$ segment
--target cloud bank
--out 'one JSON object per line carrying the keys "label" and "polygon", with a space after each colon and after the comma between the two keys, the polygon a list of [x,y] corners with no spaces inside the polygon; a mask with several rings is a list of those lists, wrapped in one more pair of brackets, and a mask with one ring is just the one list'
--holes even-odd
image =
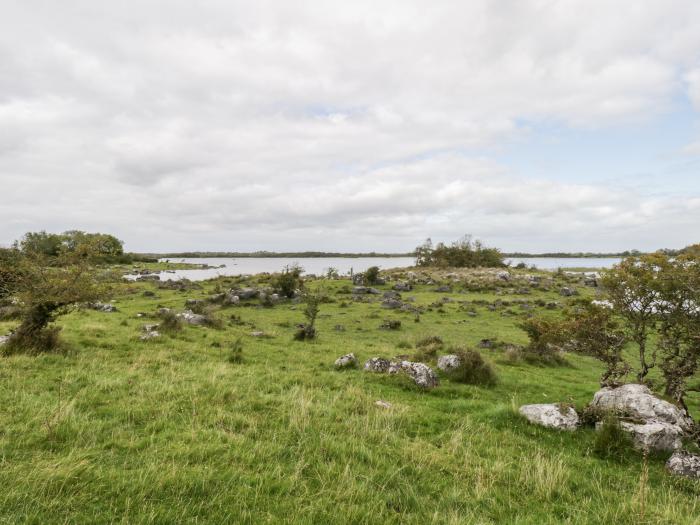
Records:
{"label": "cloud bank", "polygon": [[[0,31],[0,243],[7,243],[28,230],[76,228],[114,232],[133,250],[290,250],[305,249],[406,251],[428,236],[448,240],[470,232],[508,250],[608,250],[678,246],[694,242],[700,215],[700,194],[671,195],[653,186],[625,187],[555,172],[535,179],[500,160],[509,144],[527,142],[532,130],[554,124],[560,129],[596,133],[615,127],[649,126],[684,98],[692,111],[700,111],[700,3],[693,1],[573,1],[520,0],[453,2],[339,2],[127,1],[108,4],[73,0],[56,4],[28,0],[4,6]],[[679,155],[698,157],[697,137],[677,147]]]}

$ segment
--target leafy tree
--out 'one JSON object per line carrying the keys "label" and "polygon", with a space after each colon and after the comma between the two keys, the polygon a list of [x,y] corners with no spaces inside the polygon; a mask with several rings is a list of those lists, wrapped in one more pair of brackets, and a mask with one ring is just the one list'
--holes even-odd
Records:
{"label": "leafy tree", "polygon": [[311,340],[316,338],[317,334],[315,327],[315,322],[320,310],[319,306],[323,299],[324,295],[322,291],[317,290],[313,292],[305,292],[303,296],[304,306],[303,314],[306,319],[306,323],[300,325],[298,330],[295,335],[295,340]]}
{"label": "leafy tree", "polygon": [[580,301],[570,310],[566,313],[566,319],[562,324],[561,337],[568,342],[567,348],[577,353],[590,356],[602,362],[605,367],[600,380],[601,386],[615,387],[620,385],[630,370],[630,366],[623,357],[622,351],[627,341],[626,335],[621,329],[612,311],[608,308],[593,304],[589,301]]}
{"label": "leafy tree", "polygon": [[478,240],[472,240],[471,236],[468,235],[448,246],[443,243],[439,243],[433,247],[431,239],[427,239],[424,244],[415,249],[416,266],[459,267],[504,267],[503,254],[497,248],[487,248]]}
{"label": "leafy tree", "polygon": [[274,287],[282,296],[290,298],[293,297],[296,291],[303,289],[303,282],[301,275],[303,272],[303,268],[297,265],[293,265],[291,266],[287,266],[276,278],[274,282]]}
{"label": "leafy tree", "polygon": [[75,250],[60,249],[58,255],[48,255],[41,251],[22,251],[17,247],[5,253],[0,261],[0,274],[11,278],[4,277],[3,293],[15,297],[21,308],[21,323],[3,347],[3,353],[23,352],[32,353],[52,350],[58,343],[58,329],[49,325],[58,317],[66,313],[77,304],[97,300],[104,294],[104,286],[90,262],[99,249],[91,242],[81,243]]}
{"label": "leafy tree", "polygon": [[656,365],[656,349],[652,352],[651,356],[647,356],[647,344],[650,334],[655,328],[655,324],[663,304],[661,300],[660,288],[661,284],[660,274],[669,267],[670,262],[669,257],[661,253],[628,257],[603,274],[602,281],[611,302],[615,311],[624,321],[625,328],[630,338],[638,346],[639,364],[637,380],[642,383],[650,370]]}
{"label": "leafy tree", "polygon": [[375,266],[371,266],[365,271],[363,276],[365,284],[369,285],[373,285],[379,283],[379,267]]}

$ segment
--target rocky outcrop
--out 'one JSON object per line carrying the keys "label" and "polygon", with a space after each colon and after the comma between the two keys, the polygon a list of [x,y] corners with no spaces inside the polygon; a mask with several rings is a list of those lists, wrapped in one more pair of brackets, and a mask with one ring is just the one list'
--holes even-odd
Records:
{"label": "rocky outcrop", "polygon": [[141,341],[146,341],[158,338],[160,337],[160,333],[157,330],[159,326],[158,324],[147,324],[143,326],[143,335],[139,336]]}
{"label": "rocky outcrop", "polygon": [[681,445],[681,437],[693,428],[693,422],[681,409],[674,405],[653,395],[646,386],[638,384],[629,384],[616,388],[603,388],[595,394],[591,406],[602,411],[610,411],[620,418],[620,424],[623,429],[630,434],[636,447],[643,450],[652,451],[671,451],[679,449]]}
{"label": "rocky outcrop", "polygon": [[391,309],[398,309],[402,307],[403,305],[402,301],[393,298],[390,298],[383,300],[381,304],[382,308]]}
{"label": "rocky outcrop", "polygon": [[577,428],[579,421],[576,411],[571,407],[566,407],[555,404],[534,404],[530,405],[520,406],[519,413],[531,422],[545,427],[563,430],[572,431]]}
{"label": "rocky outcrop", "polygon": [[670,457],[666,463],[666,469],[672,474],[686,477],[694,479],[700,479],[700,456],[684,451],[677,451]]}
{"label": "rocky outcrop", "polygon": [[418,386],[422,388],[429,389],[438,386],[439,382],[436,374],[430,367],[423,363],[406,361],[401,361],[400,365],[400,370],[407,374],[414,382]]}
{"label": "rocky outcrop", "polygon": [[259,291],[255,289],[251,288],[243,288],[238,290],[232,290],[230,293],[239,297],[239,300],[245,300],[254,298],[259,295]]}
{"label": "rocky outcrop", "polygon": [[106,303],[97,302],[89,304],[89,307],[94,310],[104,312],[116,312],[117,308],[113,305],[109,303]]}
{"label": "rocky outcrop", "polygon": [[177,315],[177,317],[181,319],[185,322],[192,325],[203,325],[207,322],[205,316],[198,314],[193,313],[191,310],[187,310]]}
{"label": "rocky outcrop", "polygon": [[334,366],[337,370],[344,369],[353,368],[357,368],[359,364],[358,360],[354,353],[350,353],[340,357],[335,361]]}
{"label": "rocky outcrop", "polygon": [[364,370],[366,371],[378,373],[387,373],[392,363],[387,359],[379,357],[373,357],[366,361],[364,365]]}
{"label": "rocky outcrop", "polygon": [[381,294],[381,291],[375,288],[362,286],[355,286],[352,291],[353,294],[356,295],[372,294],[375,295]]}
{"label": "rocky outcrop", "polygon": [[437,367],[444,372],[450,372],[456,369],[461,365],[461,361],[458,355],[451,354],[439,356],[438,360]]}
{"label": "rocky outcrop", "polygon": [[653,395],[649,388],[640,384],[628,384],[615,388],[604,388],[595,393],[591,406],[606,410],[613,410],[623,417],[628,417],[646,422],[661,421],[677,426],[683,431],[687,431],[692,428],[693,422],[681,409],[674,405]]}

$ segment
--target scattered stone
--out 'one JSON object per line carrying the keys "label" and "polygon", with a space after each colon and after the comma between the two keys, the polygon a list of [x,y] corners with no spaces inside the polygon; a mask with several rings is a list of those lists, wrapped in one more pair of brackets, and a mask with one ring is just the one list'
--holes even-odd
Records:
{"label": "scattered stone", "polygon": [[532,423],[551,428],[562,430],[572,431],[576,429],[579,421],[576,411],[571,407],[562,407],[556,404],[534,404],[530,405],[520,406],[519,413]]}
{"label": "scattered stone", "polygon": [[700,456],[684,451],[676,451],[669,459],[666,463],[666,468],[671,474],[684,476],[689,478],[700,479]]}
{"label": "scattered stone", "polygon": [[433,292],[442,293],[450,293],[452,292],[452,288],[450,286],[446,285],[442,285],[433,290],[435,291]]}
{"label": "scattered stone", "polygon": [[393,405],[390,403],[386,401],[382,400],[377,400],[375,403],[376,406],[387,409],[392,408]]}
{"label": "scattered stone", "polygon": [[496,276],[499,280],[506,281],[510,281],[510,279],[511,277],[509,272],[505,271],[501,271],[497,273]]}
{"label": "scattered stone", "polygon": [[451,354],[439,356],[438,360],[437,367],[444,372],[449,372],[456,369],[461,365],[461,361],[458,355]]}
{"label": "scattered stone", "polygon": [[156,274],[149,274],[145,275],[141,275],[139,276],[134,280],[139,281],[160,281],[160,276]]}
{"label": "scattered stone", "polygon": [[396,291],[403,292],[410,291],[414,288],[413,287],[410,283],[396,283],[392,288]]}
{"label": "scattered stone", "polygon": [[190,308],[205,304],[205,301],[201,299],[187,299],[185,302],[185,306]]}
{"label": "scattered stone", "polygon": [[202,315],[193,313],[191,310],[187,310],[177,315],[177,317],[181,319],[187,323],[193,325],[204,325],[206,321],[205,317]]}
{"label": "scattered stone", "polygon": [[490,349],[494,348],[495,344],[494,340],[488,339],[483,339],[478,343],[478,347],[481,348],[486,349]]}
{"label": "scattered stone", "polygon": [[345,330],[345,329],[344,325],[338,324],[336,326],[335,324],[334,330],[338,332],[344,332]]}
{"label": "scattered stone", "polygon": [[576,295],[577,293],[574,289],[567,287],[562,287],[559,292],[561,296],[568,297]]}
{"label": "scattered stone", "polygon": [[89,307],[94,310],[104,312],[116,312],[117,308],[113,305],[109,303],[106,303],[97,302],[89,304]]}
{"label": "scattered stone", "polygon": [[395,330],[396,330],[400,329],[401,325],[401,321],[399,320],[385,320],[380,327],[380,329]]}
{"label": "scattered stone", "polygon": [[391,309],[398,309],[402,307],[403,303],[399,300],[391,298],[387,299],[385,299],[381,304],[382,308]]}
{"label": "scattered stone", "polygon": [[10,335],[4,335],[0,336],[0,346],[6,344],[10,338]]}
{"label": "scattered stone", "polygon": [[378,357],[373,357],[366,361],[364,365],[364,370],[366,371],[380,373],[387,373],[391,365],[390,361],[384,358]]}
{"label": "scattered stone", "polygon": [[254,331],[250,333],[251,338],[252,337],[264,337],[267,335],[262,331]]}
{"label": "scattered stone", "polygon": [[240,300],[245,300],[254,298],[258,296],[259,292],[258,290],[251,288],[244,288],[239,290],[233,291],[231,293],[238,296]]}
{"label": "scattered stone", "polygon": [[238,305],[240,302],[240,297],[232,292],[230,292],[225,295],[223,302],[224,305]]}
{"label": "scattered stone", "polygon": [[371,287],[359,286],[354,286],[353,289],[352,293],[356,295],[371,294],[381,294],[380,290]]}
{"label": "scattered stone", "polygon": [[594,287],[598,287],[598,282],[596,278],[594,277],[586,277],[584,280],[584,284],[585,286]]}
{"label": "scattered stone", "polygon": [[385,291],[383,294],[383,298],[388,299],[401,299],[401,295],[399,292],[393,291]]}
{"label": "scattered stone", "polygon": [[158,324],[147,324],[143,326],[144,334],[140,338],[141,341],[145,341],[161,337],[160,334],[157,330],[159,326]]}
{"label": "scattered stone", "polygon": [[336,369],[341,370],[339,369],[356,368],[359,366],[359,362],[354,353],[350,353],[340,357],[335,361],[334,365]]}
{"label": "scattered stone", "polygon": [[400,367],[414,382],[417,386],[427,389],[436,387],[439,383],[437,376],[431,368],[424,363],[405,361],[401,361]]}

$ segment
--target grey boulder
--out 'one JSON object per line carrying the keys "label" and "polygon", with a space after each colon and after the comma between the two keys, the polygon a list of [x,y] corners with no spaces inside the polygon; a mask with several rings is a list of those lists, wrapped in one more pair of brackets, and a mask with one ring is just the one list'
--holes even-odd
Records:
{"label": "grey boulder", "polygon": [[353,353],[349,353],[340,357],[335,361],[334,365],[336,369],[356,368],[359,364],[357,357]]}
{"label": "grey boulder", "polygon": [[666,463],[666,469],[672,474],[700,480],[700,456],[683,451],[677,451],[670,457]]}
{"label": "grey boulder", "polygon": [[562,407],[556,404],[534,404],[530,405],[520,406],[519,413],[532,423],[546,427],[562,430],[572,431],[577,428],[579,421],[576,411],[571,407]]}

